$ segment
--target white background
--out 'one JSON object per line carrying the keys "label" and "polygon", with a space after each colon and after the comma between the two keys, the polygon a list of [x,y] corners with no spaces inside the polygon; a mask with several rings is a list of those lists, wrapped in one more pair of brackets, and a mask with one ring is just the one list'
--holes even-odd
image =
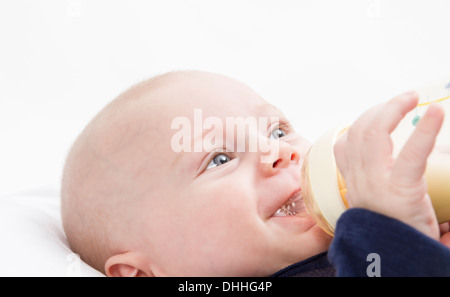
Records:
{"label": "white background", "polygon": [[65,157],[72,142],[89,120],[107,103],[131,85],[143,79],[172,70],[195,69],[221,73],[238,79],[249,85],[269,101],[280,107],[293,122],[299,132],[312,141],[321,133],[337,123],[352,121],[364,110],[399,93],[450,73],[450,0],[407,0],[275,0],[229,0],[225,1],[205,0],[114,1],[110,0],[0,0],[0,195],[47,185],[58,185]]}

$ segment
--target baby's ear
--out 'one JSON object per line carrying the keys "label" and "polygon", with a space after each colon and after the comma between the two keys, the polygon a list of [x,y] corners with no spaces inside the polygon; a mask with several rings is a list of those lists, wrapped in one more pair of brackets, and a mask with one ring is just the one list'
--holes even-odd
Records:
{"label": "baby's ear", "polygon": [[112,277],[147,277],[154,276],[150,268],[145,265],[145,261],[143,261],[142,257],[137,256],[134,252],[126,252],[125,253],[117,254],[112,256],[106,261],[105,266],[105,271],[107,276]]}

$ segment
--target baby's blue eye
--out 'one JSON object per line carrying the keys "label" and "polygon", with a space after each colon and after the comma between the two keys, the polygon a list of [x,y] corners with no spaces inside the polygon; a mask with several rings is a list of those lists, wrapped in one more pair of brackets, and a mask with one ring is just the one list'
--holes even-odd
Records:
{"label": "baby's blue eye", "polygon": [[211,160],[206,169],[208,169],[213,168],[226,163],[230,161],[231,159],[227,155],[223,153],[219,153]]}
{"label": "baby's blue eye", "polygon": [[271,139],[278,139],[285,136],[287,133],[283,129],[279,128],[273,130],[270,136]]}

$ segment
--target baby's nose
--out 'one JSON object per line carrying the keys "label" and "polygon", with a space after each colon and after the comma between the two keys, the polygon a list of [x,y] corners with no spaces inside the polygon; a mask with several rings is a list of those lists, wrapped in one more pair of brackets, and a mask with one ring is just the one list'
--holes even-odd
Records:
{"label": "baby's nose", "polygon": [[294,164],[298,164],[300,159],[299,155],[295,150],[291,149],[285,149],[280,151],[278,159],[273,162],[272,165],[273,168],[284,168],[288,166],[292,163]]}
{"label": "baby's nose", "polygon": [[271,160],[268,162],[261,163],[263,173],[267,176],[273,175],[281,169],[285,168],[292,164],[295,165],[299,163],[300,157],[299,153],[288,144],[283,142],[280,142],[278,153],[270,156]]}

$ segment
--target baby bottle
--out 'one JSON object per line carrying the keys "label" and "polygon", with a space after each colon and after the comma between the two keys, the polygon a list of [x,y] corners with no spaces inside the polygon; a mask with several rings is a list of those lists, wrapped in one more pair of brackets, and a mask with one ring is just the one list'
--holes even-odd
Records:
{"label": "baby bottle", "polygon": [[[393,132],[391,136],[393,143],[393,154],[395,158],[415,128],[415,126],[425,112],[428,105],[434,102],[438,102],[443,106],[446,116],[442,127],[436,140],[435,149],[428,158],[425,176],[428,186],[428,191],[439,223],[450,221],[450,97],[450,77],[416,90],[419,96],[419,103],[416,108],[408,113]],[[346,130],[346,126],[332,129],[321,136],[317,140],[312,146],[306,156],[302,168],[302,176],[301,185],[304,202],[309,213],[320,227],[329,234],[333,235],[338,218],[349,207],[345,198],[346,190],[345,182],[336,165],[334,153],[334,145],[336,141]]]}

